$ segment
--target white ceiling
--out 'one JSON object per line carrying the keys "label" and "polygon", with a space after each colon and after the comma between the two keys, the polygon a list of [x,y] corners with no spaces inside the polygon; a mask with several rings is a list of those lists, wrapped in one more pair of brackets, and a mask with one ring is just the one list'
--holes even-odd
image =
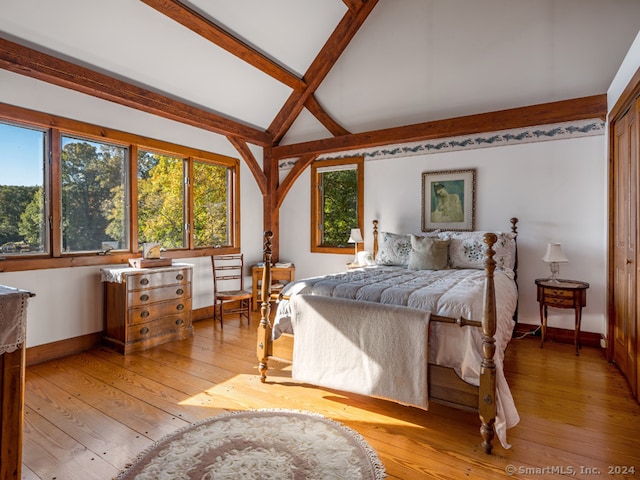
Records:
{"label": "white ceiling", "polygon": [[[331,117],[352,133],[605,93],[640,27],[640,0],[380,0],[317,91],[314,96]],[[291,88],[266,75],[138,0],[0,0],[0,36],[264,130],[268,128],[292,92]],[[341,0],[192,0],[183,2],[301,78],[348,9]],[[304,110],[281,143],[291,143],[329,137],[329,132],[310,114]]]}

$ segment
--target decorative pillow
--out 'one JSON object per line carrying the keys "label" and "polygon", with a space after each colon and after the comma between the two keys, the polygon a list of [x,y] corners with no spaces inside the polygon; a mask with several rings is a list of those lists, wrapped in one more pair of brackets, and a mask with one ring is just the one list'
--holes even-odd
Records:
{"label": "decorative pillow", "polygon": [[439,270],[446,269],[448,265],[448,246],[451,240],[445,240],[435,237],[423,237],[414,235],[410,235],[411,243],[411,250],[409,255],[408,270]]}
{"label": "decorative pillow", "polygon": [[[449,265],[451,268],[466,269],[483,269],[486,255],[486,245],[483,240],[484,231],[478,231],[476,232],[443,232],[439,234],[440,238],[446,239],[450,239],[449,252]],[[494,258],[497,264],[497,268],[513,270],[515,265],[516,251],[515,235],[512,233],[495,232],[498,238],[493,248],[496,252]]]}
{"label": "decorative pillow", "polygon": [[390,265],[407,266],[409,259],[409,254],[411,250],[411,242],[409,234],[398,234],[386,232],[380,232],[378,237],[379,241],[379,249],[376,258],[376,263],[380,265]]}

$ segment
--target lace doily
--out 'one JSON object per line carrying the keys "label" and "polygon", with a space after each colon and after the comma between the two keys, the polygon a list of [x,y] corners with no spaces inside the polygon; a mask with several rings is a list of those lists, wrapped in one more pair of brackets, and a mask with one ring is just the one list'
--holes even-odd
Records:
{"label": "lace doily", "polygon": [[22,347],[26,339],[26,314],[28,298],[32,295],[27,291],[0,285],[0,354],[9,353],[13,352]]}

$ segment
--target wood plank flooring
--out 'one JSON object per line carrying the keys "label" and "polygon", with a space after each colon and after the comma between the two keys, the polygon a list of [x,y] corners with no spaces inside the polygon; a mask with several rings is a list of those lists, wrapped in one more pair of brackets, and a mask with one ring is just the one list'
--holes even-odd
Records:
{"label": "wood plank flooring", "polygon": [[381,400],[298,384],[291,380],[289,365],[271,361],[267,384],[259,382],[255,354],[255,341],[258,318],[254,316],[250,325],[235,318],[228,319],[223,330],[208,321],[197,322],[193,339],[165,344],[145,352],[124,357],[103,347],[62,359],[28,367],[25,398],[25,428],[23,452],[23,479],[70,480],[111,479],[131,460],[154,441],[183,426],[226,411],[267,408],[285,408],[315,411],[341,422],[361,433],[382,459],[390,479],[487,479],[507,477],[535,479],[567,476],[587,479],[640,477],[640,407],[631,396],[628,385],[616,367],[607,363],[600,349],[583,348],[579,357],[574,356],[572,345],[547,342],[542,350],[536,337],[512,341],[507,351],[505,370],[522,421],[507,433],[512,448],[505,451],[495,439],[493,456],[481,452],[478,415],[433,403],[427,412]]}

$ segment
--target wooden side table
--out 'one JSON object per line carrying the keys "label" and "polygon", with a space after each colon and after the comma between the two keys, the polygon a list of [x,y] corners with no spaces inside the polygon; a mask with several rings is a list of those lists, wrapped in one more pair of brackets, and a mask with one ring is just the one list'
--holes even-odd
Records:
{"label": "wooden side table", "polygon": [[581,348],[580,336],[580,332],[582,309],[586,304],[586,291],[589,287],[589,284],[585,282],[572,280],[562,280],[552,281],[548,279],[536,279],[535,282],[537,286],[537,299],[540,305],[541,333],[541,341],[540,348],[542,348],[545,340],[548,313],[547,310],[549,306],[557,308],[568,309],[574,309],[575,313],[575,325],[574,340],[576,355],[579,355],[579,348]]}
{"label": "wooden side table", "polygon": [[[256,265],[252,267],[252,291],[253,295],[252,300],[252,310],[255,311],[258,309],[258,305],[262,302],[261,295],[261,286],[263,271],[263,267]],[[280,267],[272,266],[271,269],[272,285],[281,281],[293,282],[295,275],[295,265],[290,267]]]}

